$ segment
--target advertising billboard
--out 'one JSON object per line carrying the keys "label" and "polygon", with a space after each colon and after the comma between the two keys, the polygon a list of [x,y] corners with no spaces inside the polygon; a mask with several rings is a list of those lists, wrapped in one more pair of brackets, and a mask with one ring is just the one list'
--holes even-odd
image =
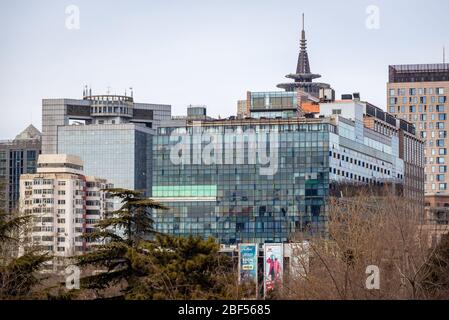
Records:
{"label": "advertising billboard", "polygon": [[240,244],[238,252],[239,252],[239,283],[247,282],[251,282],[257,284],[257,272],[258,250],[258,244]]}
{"label": "advertising billboard", "polygon": [[283,244],[265,244],[264,247],[264,292],[265,296],[271,291],[276,288],[278,288],[282,285],[283,269]]}

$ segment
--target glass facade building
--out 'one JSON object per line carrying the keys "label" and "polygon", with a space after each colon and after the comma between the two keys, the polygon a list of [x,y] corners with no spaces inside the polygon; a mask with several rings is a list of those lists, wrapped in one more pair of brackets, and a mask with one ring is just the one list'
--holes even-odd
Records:
{"label": "glass facade building", "polygon": [[170,122],[171,116],[171,105],[140,103],[134,101],[133,95],[93,95],[90,89],[85,88],[82,100],[76,99],[44,99],[42,103],[42,125],[43,129],[42,144],[42,154],[70,154],[79,156],[84,162],[85,171],[86,175],[101,177],[113,183],[116,187],[144,191],[148,196],[151,190],[152,138],[156,128],[163,122]]}
{"label": "glass facade building", "polygon": [[154,130],[131,123],[114,125],[64,126],[58,129],[58,153],[78,155],[84,162],[84,170],[87,175],[101,177],[107,177],[110,182],[117,188],[128,188],[128,189],[149,191],[151,187],[151,173],[152,143],[152,137]]}
{"label": "glass facade building", "polygon": [[[281,122],[254,122],[239,125],[232,122],[225,122],[216,125],[204,123],[200,128],[201,134],[214,134],[221,137],[221,147],[216,150],[224,150],[226,141],[235,137],[228,132],[234,132],[252,130],[258,134],[277,133],[277,141],[268,148],[277,148],[277,169],[274,175],[262,175],[260,169],[265,166],[257,162],[252,164],[249,160],[249,142],[235,147],[234,153],[231,157],[223,156],[223,164],[192,164],[175,165],[171,158],[171,151],[180,140],[175,138],[180,135],[190,136],[192,143],[189,153],[193,157],[194,150],[202,150],[207,147],[208,142],[201,138],[195,138],[195,127],[179,128],[158,128],[158,135],[153,137],[153,180],[152,197],[168,206],[168,211],[155,211],[154,216],[157,229],[162,232],[181,236],[196,235],[205,237],[213,236],[222,244],[233,244],[247,242],[285,242],[294,231],[307,230],[318,232],[323,231],[325,212],[325,199],[329,192],[329,133],[335,130],[333,124],[322,121],[311,123],[302,123],[294,120]],[[245,154],[244,164],[238,164],[237,157],[238,153]]]}

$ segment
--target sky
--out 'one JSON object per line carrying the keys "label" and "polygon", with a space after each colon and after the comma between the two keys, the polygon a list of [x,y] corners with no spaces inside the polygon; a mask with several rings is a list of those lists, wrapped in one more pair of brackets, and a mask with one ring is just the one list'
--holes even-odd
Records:
{"label": "sky", "polygon": [[[299,0],[135,0],[121,1],[98,0],[0,0],[0,140],[12,138],[31,123],[41,130],[41,102],[43,98],[68,98],[81,99],[84,85],[90,85],[94,94],[122,94],[132,86],[136,102],[171,104],[173,115],[184,115],[189,104],[207,105],[209,115],[225,117],[236,113],[237,100],[246,98],[246,91],[277,91],[276,84],[287,81],[284,76],[295,71],[297,59],[301,26],[301,14],[305,12],[305,25],[311,71],[323,75],[318,81],[329,83],[336,91],[337,97],[344,93],[360,92],[362,99],[385,109],[389,64],[442,63],[445,44],[449,62],[449,0],[384,0],[307,1]],[[75,5],[79,13],[78,25],[75,13],[70,7]]]}

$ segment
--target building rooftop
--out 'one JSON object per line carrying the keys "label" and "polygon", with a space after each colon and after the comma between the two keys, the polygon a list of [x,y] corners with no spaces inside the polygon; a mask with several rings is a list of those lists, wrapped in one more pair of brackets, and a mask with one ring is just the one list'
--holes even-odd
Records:
{"label": "building rooftop", "polygon": [[62,172],[81,173],[83,169],[83,160],[79,157],[75,155],[61,154],[40,154],[38,160],[38,166],[37,173],[51,173]]}
{"label": "building rooftop", "polygon": [[31,124],[29,126],[15,137],[16,140],[38,139],[42,138],[41,137],[41,132],[37,129]]}
{"label": "building rooftop", "polygon": [[414,82],[424,82],[445,81],[449,81],[449,63],[441,63],[439,64],[416,64],[394,65],[389,65],[389,83]]}

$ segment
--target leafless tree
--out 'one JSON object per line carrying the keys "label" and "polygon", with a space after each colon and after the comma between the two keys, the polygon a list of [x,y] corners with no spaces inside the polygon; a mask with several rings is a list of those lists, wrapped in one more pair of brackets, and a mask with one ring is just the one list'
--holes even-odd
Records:
{"label": "leafless tree", "polygon": [[[421,226],[423,214],[419,206],[402,197],[387,193],[380,197],[362,192],[346,198],[331,198],[328,206],[327,237],[312,237],[297,233],[293,238],[295,242],[309,240],[308,254],[300,256],[298,260],[303,269],[296,278],[286,280],[280,297],[290,299],[423,299],[432,298],[422,284],[429,271],[427,265],[434,252],[429,246],[429,236]],[[379,289],[372,288],[370,280],[376,275],[367,274],[367,269],[371,273],[369,266],[379,267]]]}

